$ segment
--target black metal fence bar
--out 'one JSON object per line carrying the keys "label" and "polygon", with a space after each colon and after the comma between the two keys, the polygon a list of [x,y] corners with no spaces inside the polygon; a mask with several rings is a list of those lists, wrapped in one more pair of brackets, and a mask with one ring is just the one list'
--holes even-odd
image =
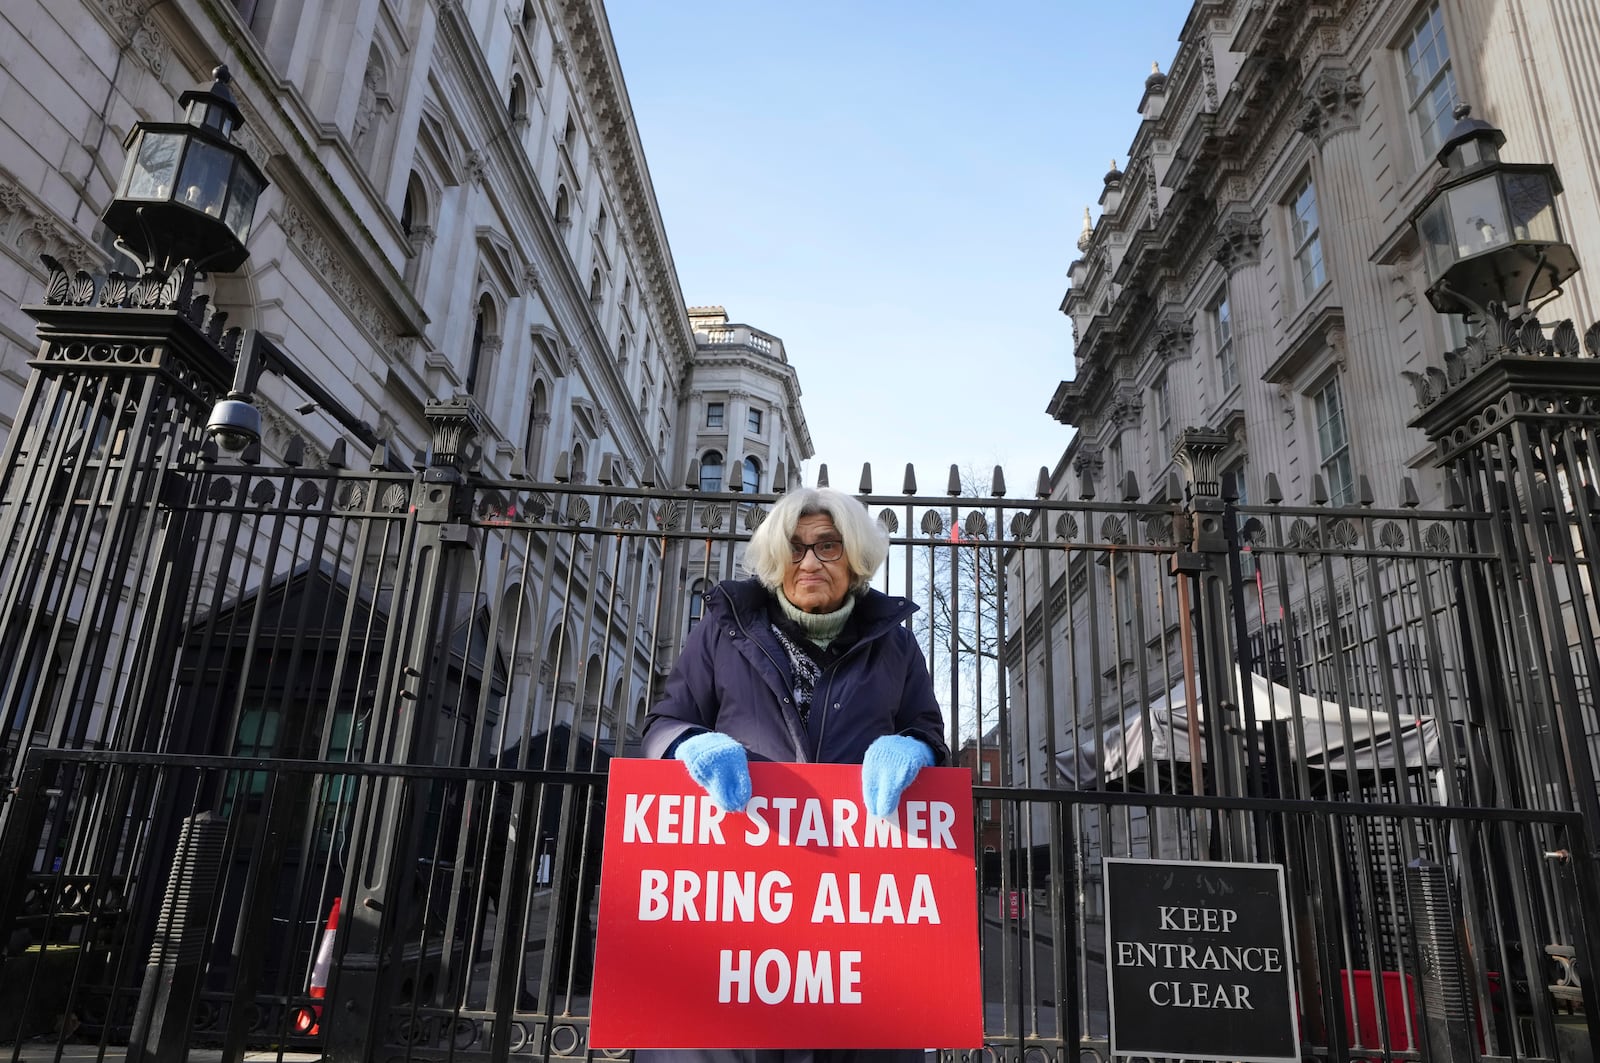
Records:
{"label": "black metal fence bar", "polygon": [[[7,834],[5,855],[24,885],[15,923],[37,941],[4,969],[5,1029],[13,1060],[86,1040],[114,1053],[138,1029],[173,1051],[222,1047],[239,1025],[247,1048],[268,1052],[314,1051],[350,1018],[328,1005],[344,965],[344,937],[319,961],[335,898],[349,902],[352,886],[298,890],[298,861],[340,867],[351,857],[341,815],[355,793],[378,787],[453,813],[438,821],[445,842],[411,871],[402,919],[386,953],[398,990],[377,1020],[386,1059],[488,1058],[496,1052],[585,1056],[595,897],[580,872],[546,876],[536,838],[567,829],[576,840],[573,866],[598,858],[603,772],[485,767],[435,767],[34,749],[21,773],[16,810],[32,828]],[[1440,1038],[1459,1035],[1470,1058],[1556,1059],[1569,1049],[1578,986],[1551,978],[1543,928],[1516,898],[1541,889],[1531,871],[1554,862],[1549,889],[1594,895],[1595,870],[1582,820],[1573,813],[1372,802],[1223,798],[979,785],[974,800],[1000,805],[1000,818],[1012,827],[1037,817],[1051,826],[1036,844],[988,855],[977,865],[987,1046],[1007,1058],[1064,1058],[1107,1051],[1106,932],[1100,876],[1081,872],[1107,857],[1173,858],[1194,853],[1194,835],[1231,817],[1242,831],[1264,822],[1270,837],[1253,839],[1254,851],[1285,853],[1320,872],[1311,892],[1290,894],[1295,986],[1304,1055],[1316,1058],[1432,1058]],[[499,816],[544,806],[558,818],[508,840],[491,826]],[[294,811],[276,826],[303,840],[269,867],[272,807],[281,801]],[[1359,852],[1372,877],[1401,883],[1378,904],[1352,853]],[[241,954],[241,929],[262,920],[273,927],[251,954]],[[1362,848],[1364,838],[1402,833],[1420,859],[1393,845]],[[1600,929],[1582,905],[1577,940],[1590,943]],[[492,866],[510,891],[488,895],[480,885]],[[1558,863],[1543,856],[1561,838],[1579,846]],[[184,797],[145,804],[122,802],[159,793]],[[1162,813],[1170,829],[1160,833],[1140,827]],[[110,815],[118,829],[90,829]],[[97,794],[119,799],[113,815]]]}

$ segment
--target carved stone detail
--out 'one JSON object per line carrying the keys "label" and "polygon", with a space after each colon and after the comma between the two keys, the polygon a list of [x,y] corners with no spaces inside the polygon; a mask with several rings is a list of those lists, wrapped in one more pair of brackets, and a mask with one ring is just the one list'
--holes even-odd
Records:
{"label": "carved stone detail", "polygon": [[1359,76],[1343,71],[1328,70],[1318,75],[1305,91],[1305,104],[1298,126],[1300,131],[1313,138],[1321,149],[1333,135],[1356,130],[1360,120],[1360,110],[1364,95]]}
{"label": "carved stone detail", "polygon": [[1259,222],[1251,216],[1243,212],[1236,211],[1223,218],[1217,226],[1217,236],[1213,250],[1214,258],[1231,276],[1242,268],[1259,264],[1262,232]]}
{"label": "carved stone detail", "polygon": [[414,338],[403,337],[393,323],[308,216],[294,204],[286,201],[281,207],[281,226],[287,239],[305,256],[317,276],[342,302],[350,317],[393,362],[409,365],[416,343]]}

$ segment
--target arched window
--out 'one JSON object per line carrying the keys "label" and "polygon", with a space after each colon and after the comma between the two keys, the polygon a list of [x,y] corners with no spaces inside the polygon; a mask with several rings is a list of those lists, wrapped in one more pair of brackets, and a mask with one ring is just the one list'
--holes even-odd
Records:
{"label": "arched window", "polygon": [[405,240],[404,252],[407,257],[404,267],[405,280],[414,290],[425,282],[424,264],[432,236],[430,207],[426,187],[418,173],[412,170],[408,180],[400,212],[399,221]]}
{"label": "arched window", "polygon": [[555,220],[558,225],[565,225],[570,224],[571,210],[571,198],[567,188],[564,184],[559,184],[557,190],[555,204]]}
{"label": "arched window", "polygon": [[700,460],[700,474],[699,489],[703,492],[720,492],[723,488],[723,457],[720,452],[712,450],[706,452]]}
{"label": "arched window", "polygon": [[413,171],[408,182],[401,210],[399,221],[403,233],[408,240],[413,238],[418,220],[418,212],[420,208],[420,180]]}
{"label": "arched window", "polygon": [[688,630],[692,630],[703,616],[706,595],[710,586],[707,581],[701,580],[695,583],[690,596],[688,614]]}
{"label": "arched window", "polygon": [[529,477],[537,480],[542,470],[542,444],[544,433],[550,422],[548,394],[545,382],[541,379],[534,382],[530,404],[530,412],[524,447],[524,464]]}
{"label": "arched window", "polygon": [[746,493],[755,493],[759,491],[760,477],[760,464],[754,456],[746,457],[742,465],[742,490]]}
{"label": "arched window", "polygon": [[592,272],[589,291],[589,302],[593,305],[597,305],[601,302],[602,284],[602,277],[599,269],[597,268]]}
{"label": "arched window", "polygon": [[570,483],[581,484],[587,482],[585,462],[586,458],[583,446],[581,442],[573,444],[572,457],[570,475]]}
{"label": "arched window", "polygon": [[521,75],[513,74],[508,97],[508,110],[511,118],[514,122],[527,121],[528,115],[527,94]]}
{"label": "arched window", "polygon": [[487,355],[488,338],[495,333],[494,305],[486,292],[479,299],[464,386],[469,395],[478,395],[480,383],[487,380],[491,369]]}
{"label": "arched window", "polygon": [[383,56],[374,44],[369,52],[352,127],[351,146],[364,168],[371,165],[376,156],[376,146],[383,132],[382,126],[388,111],[387,72]]}

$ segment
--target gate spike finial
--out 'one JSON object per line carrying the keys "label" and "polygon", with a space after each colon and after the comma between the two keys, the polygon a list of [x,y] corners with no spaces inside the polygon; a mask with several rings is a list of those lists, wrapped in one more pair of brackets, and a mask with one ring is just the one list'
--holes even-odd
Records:
{"label": "gate spike finial", "polygon": [[958,496],[962,493],[962,489],[960,473],[958,465],[953,463],[950,467],[947,483],[947,493],[951,496]]}
{"label": "gate spike finial", "polygon": [[684,486],[690,489],[698,490],[700,485],[700,464],[698,458],[692,458],[689,463],[686,474]]}
{"label": "gate spike finial", "polygon": [[1268,473],[1265,478],[1264,487],[1265,487],[1264,498],[1268,504],[1277,505],[1283,501],[1283,493],[1276,473]]}
{"label": "gate spike finial", "polygon": [[1401,506],[1405,508],[1416,508],[1420,506],[1420,498],[1411,477],[1403,477],[1401,488]]}
{"label": "gate spike finial", "polygon": [[1036,488],[1036,497],[1043,499],[1050,496],[1052,489],[1050,473],[1048,466],[1041,466],[1039,472]]}
{"label": "gate spike finial", "polygon": [[871,466],[870,462],[863,462],[858,494],[872,494],[872,479]]}
{"label": "gate spike finial", "polygon": [[829,482],[828,467],[826,463],[822,463],[819,467],[818,475],[816,483],[816,487],[826,487],[830,486]]}
{"label": "gate spike finial", "polygon": [[995,465],[993,470],[991,482],[991,495],[995,497],[1004,497],[1006,494],[1006,484],[1003,470],[1000,465]]}
{"label": "gate spike finial", "polygon": [[1127,502],[1137,502],[1140,496],[1140,490],[1136,475],[1132,470],[1127,470],[1124,475],[1122,487],[1122,501]]}
{"label": "gate spike finial", "polygon": [[915,495],[917,492],[917,487],[915,471],[912,463],[906,463],[902,489],[903,493],[907,495]]}

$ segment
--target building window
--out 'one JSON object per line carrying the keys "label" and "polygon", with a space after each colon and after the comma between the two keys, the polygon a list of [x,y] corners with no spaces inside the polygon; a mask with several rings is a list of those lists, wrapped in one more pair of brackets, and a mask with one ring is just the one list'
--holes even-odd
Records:
{"label": "building window", "polygon": [[747,413],[747,432],[750,434],[758,435],[762,432],[763,412],[757,409],[750,409]]}
{"label": "building window", "polygon": [[723,458],[720,452],[714,450],[705,452],[700,461],[700,468],[699,491],[713,493],[722,491],[723,477]]}
{"label": "building window", "polygon": [[760,464],[754,456],[745,457],[742,467],[742,490],[746,493],[755,493],[759,492],[760,476]]}
{"label": "building window", "polygon": [[1354,481],[1348,431],[1339,380],[1336,376],[1314,394],[1315,417],[1320,457],[1320,468],[1325,480],[1331,504],[1337,506],[1349,505],[1353,502]]}
{"label": "building window", "polygon": [[529,116],[528,112],[527,95],[523,80],[520,75],[513,75],[509,92],[507,104],[510,117],[513,122],[522,122],[527,121]]}
{"label": "building window", "polygon": [[703,615],[706,595],[708,588],[707,581],[697,581],[692,590],[689,601],[688,620],[688,629],[692,631]]}
{"label": "building window", "polygon": [[725,404],[721,402],[709,402],[706,407],[705,425],[709,428],[724,428]]}
{"label": "building window", "polygon": [[1165,374],[1155,382],[1153,387],[1157,433],[1157,437],[1161,451],[1159,458],[1163,466],[1170,459],[1173,445],[1172,432],[1172,415],[1169,379]]}
{"label": "building window", "polygon": [[988,761],[984,761],[981,766],[981,781],[984,783],[991,783],[993,774],[993,765]]}
{"label": "building window", "polygon": [[597,212],[595,228],[595,236],[603,242],[607,235],[609,218],[607,211],[603,203],[597,205]]}
{"label": "building window", "polygon": [[1320,241],[1320,226],[1316,190],[1309,174],[1297,188],[1290,201],[1291,228],[1294,250],[1293,255],[1300,279],[1300,295],[1306,300],[1324,285],[1326,277]]}
{"label": "building window", "polygon": [[1221,386],[1221,395],[1226,396],[1238,386],[1236,354],[1232,345],[1231,308],[1225,291],[1212,309],[1212,329]]}
{"label": "building window", "polygon": [[591,305],[596,307],[600,304],[602,296],[602,276],[600,271],[597,267],[592,273],[589,290],[589,301]]}
{"label": "building window", "polygon": [[571,212],[571,196],[565,184],[559,184],[557,189],[555,203],[555,220],[558,225],[563,226],[570,224]]}
{"label": "building window", "polygon": [[[1249,500],[1246,473],[1246,462],[1242,457],[1223,470],[1224,490],[1227,479],[1231,477],[1237,506],[1243,507],[1249,504]],[[1254,560],[1248,543],[1244,543],[1241,535],[1241,573],[1247,577],[1253,577],[1255,573]],[[1237,524],[1241,529],[1248,519],[1240,513],[1237,517]]]}
{"label": "building window", "polygon": [[1435,0],[1418,19],[1400,49],[1403,60],[1409,111],[1426,156],[1435,153],[1452,126],[1454,109],[1457,103],[1456,87],[1440,4]]}
{"label": "building window", "polygon": [[495,330],[493,303],[488,294],[483,294],[479,300],[464,383],[465,392],[478,397],[480,387],[486,382],[490,374],[488,351],[488,338]]}
{"label": "building window", "polygon": [[537,25],[537,21],[535,8],[531,0],[526,0],[522,6],[519,21],[519,28],[524,37],[531,41]]}

